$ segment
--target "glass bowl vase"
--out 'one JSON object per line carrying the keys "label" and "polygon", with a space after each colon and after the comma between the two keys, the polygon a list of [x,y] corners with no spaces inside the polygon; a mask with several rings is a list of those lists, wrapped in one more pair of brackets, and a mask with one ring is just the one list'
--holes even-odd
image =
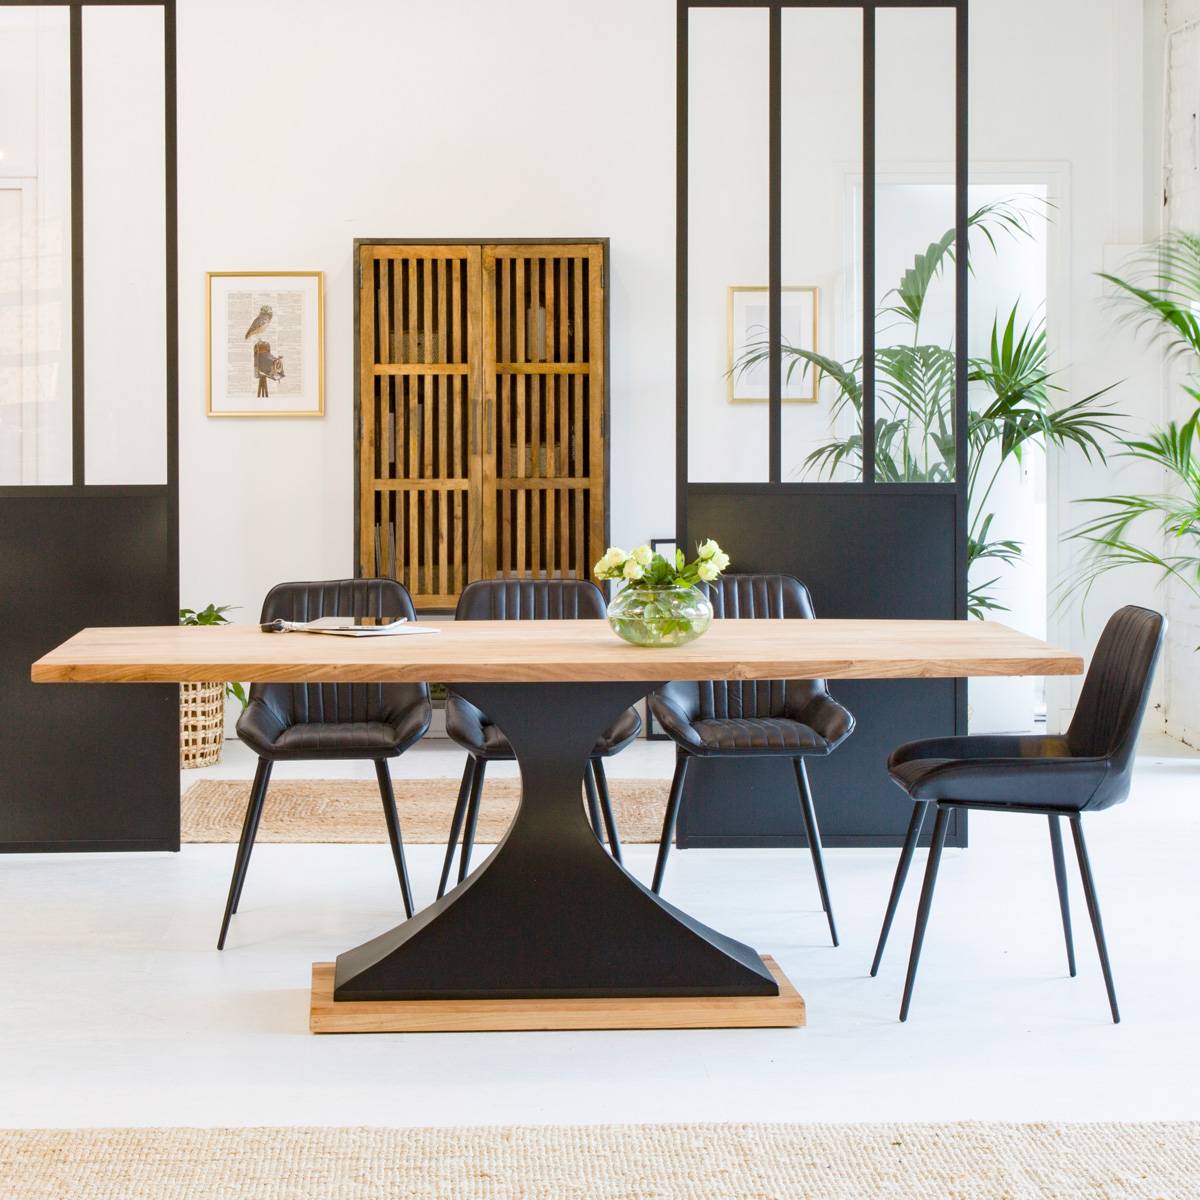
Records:
{"label": "glass bowl vase", "polygon": [[608,604],[607,617],[614,632],[625,641],[642,646],[673,647],[692,641],[707,630],[712,620],[713,610],[707,596],[697,588],[689,586],[642,587],[630,583]]}

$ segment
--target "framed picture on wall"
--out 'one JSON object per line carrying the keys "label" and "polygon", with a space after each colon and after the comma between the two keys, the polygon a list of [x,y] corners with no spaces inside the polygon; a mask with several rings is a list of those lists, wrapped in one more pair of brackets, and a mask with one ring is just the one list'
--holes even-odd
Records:
{"label": "framed picture on wall", "polygon": [[[748,352],[766,351],[768,338],[768,288],[764,286],[730,286],[728,290],[727,325],[727,382],[729,403],[764,402],[768,400],[768,363],[766,357],[748,366],[740,366]],[[813,403],[817,401],[818,372],[802,360],[787,355],[787,347],[816,352],[817,348],[818,313],[818,291],[816,287],[793,286],[781,288],[781,341],[784,348],[782,398],[784,402]]]}
{"label": "framed picture on wall", "polygon": [[323,272],[313,271],[283,271],[279,272],[208,272],[207,277],[207,414],[213,417],[324,416],[324,315]]}

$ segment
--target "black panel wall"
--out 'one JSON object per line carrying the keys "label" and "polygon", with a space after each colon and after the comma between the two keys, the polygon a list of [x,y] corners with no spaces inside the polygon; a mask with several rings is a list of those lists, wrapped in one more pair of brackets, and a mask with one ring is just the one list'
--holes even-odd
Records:
{"label": "black panel wall", "polygon": [[[810,587],[819,617],[929,619],[952,619],[955,613],[955,539],[957,498],[954,493],[901,490],[887,497],[814,487],[775,489],[720,485],[695,486],[688,490],[688,543],[714,536],[743,572],[777,571],[795,575]],[[961,727],[966,687],[956,680],[845,681],[831,683],[831,691],[857,718],[856,732],[831,758],[810,760],[809,766],[823,839],[830,846],[888,846],[900,844],[912,809],[884,770],[888,752],[907,740],[955,731]],[[690,767],[678,831],[679,846],[806,845],[790,761],[696,761]],[[951,827],[951,844],[965,845],[966,820]]]}
{"label": "black panel wall", "polygon": [[36,685],[30,682],[30,662],[87,625],[172,624],[177,612],[177,556],[173,542],[173,496],[103,495],[0,499],[0,691],[0,848],[9,851],[179,849],[178,688],[172,685]]}

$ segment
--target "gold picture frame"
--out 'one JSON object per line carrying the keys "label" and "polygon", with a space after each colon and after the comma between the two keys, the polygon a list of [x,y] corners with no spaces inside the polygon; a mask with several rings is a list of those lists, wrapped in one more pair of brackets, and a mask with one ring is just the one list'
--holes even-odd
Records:
{"label": "gold picture frame", "polygon": [[[764,403],[768,401],[765,363],[750,372],[737,372],[734,367],[751,341],[765,341],[767,334],[766,301],[769,287],[753,285],[732,285],[727,290],[727,394],[729,403]],[[790,339],[798,335],[801,349],[817,352],[819,321],[819,289],[814,286],[786,286],[781,288],[782,308],[782,341],[795,345]],[[788,384],[785,363],[782,403],[817,403],[820,372],[812,369]]]}
{"label": "gold picture frame", "polygon": [[[216,271],[206,272],[206,414],[211,417],[323,417],[325,413],[324,314],[324,274],[320,271]],[[245,323],[245,336],[238,336]],[[243,342],[246,358],[242,365]]]}

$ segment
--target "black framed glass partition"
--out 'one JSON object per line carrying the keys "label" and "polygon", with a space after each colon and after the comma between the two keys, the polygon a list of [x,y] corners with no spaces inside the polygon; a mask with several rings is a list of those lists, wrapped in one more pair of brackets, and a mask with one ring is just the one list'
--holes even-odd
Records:
{"label": "black framed glass partition", "polygon": [[175,849],[179,843],[178,690],[175,686],[43,688],[30,683],[30,662],[87,625],[173,624],[178,614],[177,311],[174,1],[16,4],[0,0],[0,455],[0,850]]}
{"label": "black framed glass partition", "polygon": [[[967,507],[967,9],[965,0],[737,3],[679,2],[677,9],[677,535],[681,545],[716,536],[741,571],[786,571],[809,584],[820,616],[960,618],[966,617]],[[835,689],[859,719],[855,736],[813,773],[827,843],[874,845],[898,843],[907,818],[884,771],[887,752],[908,738],[966,731],[966,681],[846,681]],[[753,779],[714,761],[691,780],[679,827],[680,845],[800,844],[804,841],[791,783],[781,766],[764,763]],[[730,789],[756,802],[730,806]],[[963,845],[965,824],[950,835]]]}

